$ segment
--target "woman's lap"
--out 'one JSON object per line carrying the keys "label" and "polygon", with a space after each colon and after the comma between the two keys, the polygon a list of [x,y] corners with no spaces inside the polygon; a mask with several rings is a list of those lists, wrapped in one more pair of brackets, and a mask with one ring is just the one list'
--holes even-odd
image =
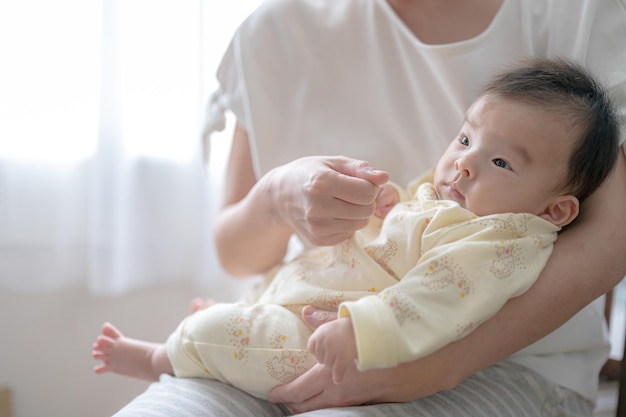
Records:
{"label": "woman's lap", "polygon": [[593,404],[573,392],[552,384],[540,375],[520,365],[506,361],[488,368],[467,379],[453,390],[442,392],[420,400],[402,404],[383,404],[375,406],[345,408],[339,415],[336,410],[321,410],[303,415],[307,417],[328,417],[332,416],[351,417],[382,417],[386,416],[403,417],[489,417],[591,417],[593,413]]}
{"label": "woman's lap", "polygon": [[113,416],[116,417],[235,417],[274,417],[287,415],[279,406],[253,397],[233,387],[214,380],[191,378],[177,378],[166,375],[162,375],[159,382],[151,384],[149,388]]}
{"label": "woman's lap", "polygon": [[[593,412],[593,405],[574,393],[552,384],[539,375],[517,364],[506,361],[486,369],[467,379],[455,389],[437,394],[411,403],[378,405],[321,410],[298,415],[302,417],[405,417],[452,417],[469,416],[520,417],[555,416],[591,417]],[[279,406],[259,400],[231,387],[216,381],[178,378],[163,376],[160,382],[152,384],[147,391],[142,394],[117,413],[114,417],[180,417],[184,416],[203,417],[229,416],[236,417],[276,417],[286,415],[285,410]]]}

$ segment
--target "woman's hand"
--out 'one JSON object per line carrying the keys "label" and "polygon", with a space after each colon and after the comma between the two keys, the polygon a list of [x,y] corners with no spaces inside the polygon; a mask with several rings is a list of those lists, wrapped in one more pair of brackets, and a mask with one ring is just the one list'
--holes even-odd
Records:
{"label": "woman's hand", "polygon": [[[333,370],[329,367],[319,364],[315,365],[312,369],[289,383],[274,388],[270,393],[270,401],[285,404],[295,413],[299,413],[324,408],[351,406],[369,403],[404,402],[427,396],[444,389],[452,388],[458,381],[447,377],[451,374],[447,368],[449,356],[445,353],[401,365],[390,369],[377,369],[360,372],[352,361],[349,365],[340,384],[333,383]],[[308,306],[303,309],[302,316],[309,325],[315,328],[337,319],[337,313],[318,309]],[[423,384],[416,383],[417,374],[423,380]],[[448,350],[456,348],[452,346]]]}
{"label": "woman's hand", "polygon": [[338,243],[353,235],[356,231],[366,226],[370,216],[374,214],[377,208],[377,199],[381,186],[388,181],[389,175],[385,172],[376,169],[366,162],[342,157],[305,157],[275,169],[259,181],[258,185],[265,190],[264,195],[268,196],[272,208],[271,212],[277,223],[288,225],[300,235],[314,245],[330,245]]}
{"label": "woman's hand", "polygon": [[253,166],[248,134],[242,126],[236,125],[225,183],[223,203],[214,225],[215,246],[219,260],[225,270],[233,276],[247,276],[264,272],[284,259],[291,235],[295,232],[315,245],[330,245],[340,242],[367,225],[368,219],[376,210],[376,199],[381,185],[388,181],[389,174],[376,169],[366,162],[343,157],[306,157],[273,169],[257,180]]}

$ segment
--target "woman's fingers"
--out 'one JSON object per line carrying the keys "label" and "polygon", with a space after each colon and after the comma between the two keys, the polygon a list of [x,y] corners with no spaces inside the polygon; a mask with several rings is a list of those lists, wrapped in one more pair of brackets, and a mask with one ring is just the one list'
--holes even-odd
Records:
{"label": "woman's fingers", "polygon": [[284,166],[273,175],[278,175],[278,185],[272,188],[277,191],[274,205],[276,213],[300,235],[314,245],[330,245],[339,243],[367,225],[369,217],[376,211],[376,200],[380,186],[388,180],[389,174],[375,169],[366,162],[342,157],[306,157]]}

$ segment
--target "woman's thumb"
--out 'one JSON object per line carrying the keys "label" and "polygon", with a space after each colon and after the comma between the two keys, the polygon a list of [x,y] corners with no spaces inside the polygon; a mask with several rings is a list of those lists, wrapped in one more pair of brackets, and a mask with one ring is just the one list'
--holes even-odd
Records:
{"label": "woman's thumb", "polygon": [[368,162],[360,160],[347,158],[339,158],[331,164],[332,169],[345,175],[366,180],[377,186],[379,186],[385,183],[389,180],[389,173],[378,169],[374,167]]}

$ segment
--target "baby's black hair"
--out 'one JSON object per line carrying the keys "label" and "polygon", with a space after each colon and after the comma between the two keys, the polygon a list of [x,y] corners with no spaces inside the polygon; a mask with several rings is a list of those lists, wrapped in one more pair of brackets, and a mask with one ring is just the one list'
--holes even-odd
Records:
{"label": "baby's black hair", "polygon": [[616,110],[606,90],[590,72],[578,64],[564,59],[548,59],[529,59],[496,77],[483,89],[482,94],[494,95],[541,105],[572,122],[573,131],[580,132],[578,142],[574,146],[569,162],[566,191],[578,198],[581,202],[597,189],[613,169],[618,157],[620,129]]}

